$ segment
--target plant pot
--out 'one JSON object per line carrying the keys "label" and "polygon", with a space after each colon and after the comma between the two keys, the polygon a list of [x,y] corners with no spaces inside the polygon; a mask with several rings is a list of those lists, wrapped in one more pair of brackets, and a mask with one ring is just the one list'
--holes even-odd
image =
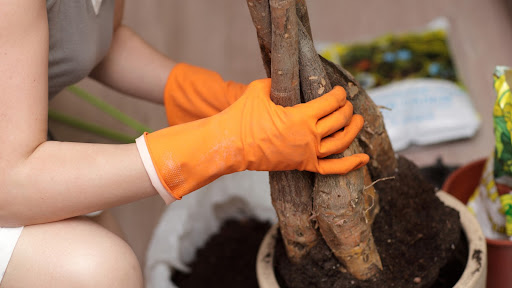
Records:
{"label": "plant pot", "polygon": [[[486,239],[487,246],[488,264],[487,287],[497,288],[506,287],[511,287],[512,283],[512,241],[502,240]],[[443,190],[459,199],[462,203],[467,203],[468,199],[473,193],[480,181],[482,171],[485,165],[486,159],[482,159],[464,166],[453,172],[447,179],[443,185]]]}
{"label": "plant pot", "polygon": [[[462,202],[447,193],[441,191],[436,194],[446,205],[451,207],[459,212],[461,220],[462,228],[466,236],[468,242],[469,252],[466,267],[461,277],[454,287],[457,288],[485,288],[487,269],[487,249],[483,234],[477,221]],[[269,231],[263,240],[257,255],[256,271],[259,284],[261,288],[275,288],[279,287],[274,272],[273,264],[275,241],[277,237],[278,229],[277,223]],[[471,256],[478,255],[477,251],[481,251],[481,258]],[[486,286],[489,287],[496,287],[494,286]]]}

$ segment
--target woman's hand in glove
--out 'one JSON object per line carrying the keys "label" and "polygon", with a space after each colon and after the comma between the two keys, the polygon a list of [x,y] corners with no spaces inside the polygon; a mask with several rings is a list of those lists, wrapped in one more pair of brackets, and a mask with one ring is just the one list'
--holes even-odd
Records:
{"label": "woman's hand in glove", "polygon": [[154,168],[163,187],[177,199],[209,183],[223,175],[245,170],[271,171],[294,170],[303,170],[325,174],[345,174],[366,164],[370,160],[366,154],[357,154],[337,159],[323,159],[330,155],[343,152],[351,143],[363,126],[363,118],[359,115],[353,115],[353,107],[346,99],[344,88],[336,87],[330,92],[310,102],[290,107],[284,107],[274,104],[270,98],[271,79],[253,81],[241,97],[227,109],[211,117],[167,128],[145,135],[137,140],[142,156],[146,150],[150,156],[153,167],[148,167],[148,160],[143,160],[148,171]]}

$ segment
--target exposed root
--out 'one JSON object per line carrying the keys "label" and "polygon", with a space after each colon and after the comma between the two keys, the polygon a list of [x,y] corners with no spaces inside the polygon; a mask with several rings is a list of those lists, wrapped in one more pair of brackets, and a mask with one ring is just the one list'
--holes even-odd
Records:
{"label": "exposed root", "polygon": [[388,107],[381,105],[377,105],[377,106],[378,109],[382,109],[390,111],[392,111],[392,109]]}
{"label": "exposed root", "polygon": [[358,203],[359,198],[358,200],[358,198],[353,198],[355,199],[350,200],[350,203],[353,208],[355,208],[357,203]]}
{"label": "exposed root", "polygon": [[373,135],[375,135],[375,133],[369,126],[365,124],[363,128],[364,130],[365,131],[370,134]]}
{"label": "exposed root", "polygon": [[359,136],[359,137],[361,141],[365,143],[370,149],[373,149],[373,146],[369,140],[362,135]]}
{"label": "exposed root", "polygon": [[312,214],[308,219],[311,221],[316,221],[316,217],[317,218],[319,214],[318,214],[314,212],[312,212]]}
{"label": "exposed root", "polygon": [[392,180],[390,179],[395,179],[395,176],[390,176],[392,177],[386,177],[378,179],[373,182],[369,185],[364,187],[364,191],[365,190],[373,186],[377,183],[381,181]]}
{"label": "exposed root", "polygon": [[342,219],[339,221],[334,223],[334,225],[342,225],[346,223],[348,221],[346,219]]}
{"label": "exposed root", "polygon": [[[375,203],[375,197],[373,195],[369,194],[366,195],[369,196],[370,196],[372,200],[372,202],[370,206],[366,209],[365,209],[364,213],[365,217],[365,222],[368,223],[369,223],[369,221],[367,217],[368,211],[369,211],[374,207]],[[365,189],[370,188],[371,186],[369,187],[365,187]],[[374,185],[375,182],[371,184],[372,185]]]}

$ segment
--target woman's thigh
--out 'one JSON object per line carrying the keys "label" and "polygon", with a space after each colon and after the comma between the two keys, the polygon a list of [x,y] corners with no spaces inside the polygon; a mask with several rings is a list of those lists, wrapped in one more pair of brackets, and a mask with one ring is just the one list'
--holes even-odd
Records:
{"label": "woman's thigh", "polygon": [[15,248],[3,279],[0,284],[0,288],[25,287],[112,287],[143,287],[142,273],[137,258],[127,243],[111,232],[90,220],[82,217],[62,221],[25,227]]}

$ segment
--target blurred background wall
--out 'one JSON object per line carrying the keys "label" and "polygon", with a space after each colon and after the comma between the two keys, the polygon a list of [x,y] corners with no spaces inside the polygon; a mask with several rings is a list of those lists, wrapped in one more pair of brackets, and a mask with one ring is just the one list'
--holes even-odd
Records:
{"label": "blurred background wall", "polygon": [[[313,36],[316,41],[338,41],[347,43],[364,40],[390,32],[405,32],[419,29],[435,18],[443,16],[450,21],[449,38],[459,75],[467,87],[473,102],[482,117],[482,126],[476,136],[471,139],[424,147],[413,147],[401,152],[421,165],[432,164],[437,156],[442,156],[445,162],[451,164],[462,164],[489,154],[494,144],[491,115],[495,95],[492,85],[492,74],[496,65],[512,65],[512,23],[506,0],[361,0],[357,1],[339,0],[309,0],[308,5]],[[148,0],[142,1],[126,0],[124,22],[160,51],[177,61],[187,62],[217,71],[225,78],[247,83],[255,79],[265,77],[254,29],[245,0]],[[115,208],[113,213],[120,220],[128,239],[140,260],[144,261],[145,250],[153,229],[165,206],[157,196],[146,200]],[[153,129],[158,129],[166,126],[164,110],[160,106],[127,97],[108,89],[87,78],[78,85],[101,98]],[[133,134],[131,130],[78,99],[68,92],[63,92],[50,102],[51,108],[112,129]],[[58,140],[109,143],[113,141],[50,121],[50,127]]]}

